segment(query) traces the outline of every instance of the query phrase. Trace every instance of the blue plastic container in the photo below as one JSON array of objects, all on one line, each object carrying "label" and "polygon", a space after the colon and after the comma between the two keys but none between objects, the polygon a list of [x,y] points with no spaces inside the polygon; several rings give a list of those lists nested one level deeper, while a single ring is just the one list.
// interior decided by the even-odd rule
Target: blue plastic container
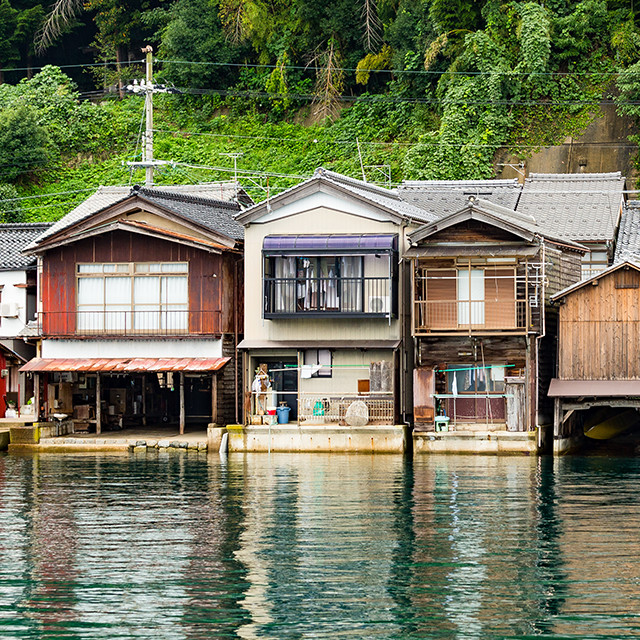
[{"label": "blue plastic container", "polygon": [[278,424],[287,424],[289,421],[289,417],[290,407],[286,406],[281,406],[276,409]]}]

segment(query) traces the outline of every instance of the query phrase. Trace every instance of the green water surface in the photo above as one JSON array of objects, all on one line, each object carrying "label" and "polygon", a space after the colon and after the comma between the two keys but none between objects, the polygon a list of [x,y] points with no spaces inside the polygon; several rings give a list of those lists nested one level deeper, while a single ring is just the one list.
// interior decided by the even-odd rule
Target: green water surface
[{"label": "green water surface", "polygon": [[307,639],[314,638],[392,639],[407,638],[640,638],[640,460],[628,458],[549,458],[462,456],[423,456],[408,462],[399,456],[289,455],[208,456],[201,454],[174,452],[144,457],[112,455],[43,455],[31,457],[0,456],[0,639],[27,638]]}]

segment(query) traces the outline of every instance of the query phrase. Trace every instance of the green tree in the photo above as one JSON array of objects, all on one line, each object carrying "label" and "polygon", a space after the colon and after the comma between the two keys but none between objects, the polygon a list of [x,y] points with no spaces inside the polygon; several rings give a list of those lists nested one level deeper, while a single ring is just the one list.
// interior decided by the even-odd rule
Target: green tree
[{"label": "green tree", "polygon": [[24,210],[20,204],[19,195],[15,186],[11,184],[0,184],[0,223],[15,223],[24,221]]},{"label": "green tree", "polygon": [[50,142],[45,128],[38,123],[37,112],[31,107],[21,105],[14,109],[6,109],[0,113],[0,179],[6,182],[11,182],[28,177],[35,169],[46,166],[50,153]]}]

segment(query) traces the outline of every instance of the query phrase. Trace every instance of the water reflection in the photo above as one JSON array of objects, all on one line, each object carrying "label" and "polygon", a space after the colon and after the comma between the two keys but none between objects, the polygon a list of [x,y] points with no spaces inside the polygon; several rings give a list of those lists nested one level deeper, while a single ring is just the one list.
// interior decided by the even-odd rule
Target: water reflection
[{"label": "water reflection", "polygon": [[174,452],[139,458],[127,456],[0,456],[0,637],[5,638],[314,638],[451,638],[469,640],[494,637],[607,638],[636,637],[640,632],[640,497],[637,491],[640,465],[633,459],[423,456],[411,462],[395,456],[298,455],[210,456]]}]

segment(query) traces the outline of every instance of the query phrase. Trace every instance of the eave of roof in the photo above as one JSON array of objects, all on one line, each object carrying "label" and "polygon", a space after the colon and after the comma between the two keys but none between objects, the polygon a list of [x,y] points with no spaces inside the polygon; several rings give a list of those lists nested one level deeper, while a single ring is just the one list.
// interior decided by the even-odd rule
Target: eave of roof
[{"label": "eave of roof", "polygon": [[627,268],[632,268],[640,272],[640,264],[628,260],[613,265],[602,271],[590,277],[573,284],[558,292],[549,297],[552,301],[556,301],[575,291],[584,287],[620,269]]},{"label": "eave of roof", "polygon": [[364,202],[384,212],[393,220],[398,222],[407,221],[428,222],[436,218],[419,208],[405,202],[398,196],[393,191],[319,168],[312,177],[298,184],[293,186],[270,199],[260,202],[235,216],[236,220],[245,226],[259,219],[265,214],[288,204],[298,196],[303,197],[311,193],[326,189],[332,189],[339,193],[350,197],[360,202]]}]

